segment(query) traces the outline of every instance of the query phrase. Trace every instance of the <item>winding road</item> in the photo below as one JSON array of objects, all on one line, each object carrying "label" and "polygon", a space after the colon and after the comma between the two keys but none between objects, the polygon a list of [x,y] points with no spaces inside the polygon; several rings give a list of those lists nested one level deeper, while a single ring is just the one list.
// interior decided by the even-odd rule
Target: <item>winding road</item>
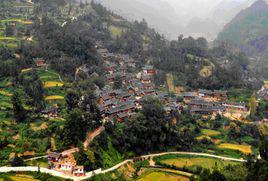
[{"label": "winding road", "polygon": [[[110,168],[103,170],[101,168],[90,172],[88,172],[82,177],[76,177],[64,174],[60,172],[52,170],[45,168],[38,168],[37,166],[15,167],[0,167],[0,173],[3,172],[25,172],[30,171],[37,172],[38,170],[42,173],[46,173],[51,175],[53,176],[60,177],[66,179],[70,179],[75,181],[79,181],[91,178],[95,175],[104,174],[113,171],[130,162],[133,162],[133,159],[128,159]],[[187,155],[202,156],[220,159],[229,161],[242,162],[246,162],[246,160],[227,157],[214,155],[205,153],[185,152],[164,152],[162,153],[152,154],[140,156],[140,158],[149,159],[160,156],[172,154],[183,155]],[[35,157],[37,158],[32,158],[32,160],[35,159],[42,158],[44,157]]]}]

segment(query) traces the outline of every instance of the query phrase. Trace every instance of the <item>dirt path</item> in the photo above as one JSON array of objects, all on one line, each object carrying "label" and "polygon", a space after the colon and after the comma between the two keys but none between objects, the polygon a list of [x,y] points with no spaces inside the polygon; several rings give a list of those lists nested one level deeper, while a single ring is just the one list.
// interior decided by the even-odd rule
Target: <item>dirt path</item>
[{"label": "dirt path", "polygon": [[52,152],[53,151],[57,150],[55,142],[55,136],[53,133],[50,138],[51,148]]},{"label": "dirt path", "polygon": [[102,131],[106,130],[105,129],[104,126],[102,126],[98,128],[97,129],[91,132],[88,132],[87,135],[86,139],[83,144],[84,145],[84,149],[87,149],[89,145],[94,139],[94,138],[102,133]]}]

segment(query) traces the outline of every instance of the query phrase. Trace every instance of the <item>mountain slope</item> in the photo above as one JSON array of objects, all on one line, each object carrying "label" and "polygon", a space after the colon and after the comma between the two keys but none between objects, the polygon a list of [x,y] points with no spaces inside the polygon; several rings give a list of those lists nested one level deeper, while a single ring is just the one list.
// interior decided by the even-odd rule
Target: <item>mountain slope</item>
[{"label": "mountain slope", "polygon": [[150,26],[154,28],[158,31],[164,33],[170,37],[175,38],[182,33],[182,27],[175,22],[179,20],[175,9],[166,2],[159,0],[133,0],[129,1],[123,0],[94,0],[97,2],[101,3],[101,4],[127,19],[132,21],[137,20],[141,21],[142,19],[146,19]]},{"label": "mountain slope", "polygon": [[[261,40],[264,45],[263,40],[265,40],[264,36],[268,35],[268,5],[265,1],[261,0],[259,0],[254,3],[248,8],[240,12],[230,23],[226,25],[224,29],[218,36],[218,40],[221,41],[229,41],[233,45],[240,48],[250,55],[256,53],[257,46],[254,46],[259,44],[258,41]],[[266,48],[261,48],[264,49]]]}]

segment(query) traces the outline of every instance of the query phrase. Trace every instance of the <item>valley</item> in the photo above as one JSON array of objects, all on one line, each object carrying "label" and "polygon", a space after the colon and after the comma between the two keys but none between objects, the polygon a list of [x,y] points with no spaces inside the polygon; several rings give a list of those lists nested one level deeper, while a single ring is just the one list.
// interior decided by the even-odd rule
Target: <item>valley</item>
[{"label": "valley", "polygon": [[0,180],[151,180],[214,180],[219,177],[228,180],[249,180],[256,177],[265,178],[268,174],[261,168],[267,168],[267,143],[268,129],[267,124],[268,114],[267,89],[265,82],[250,69],[251,61],[243,52],[236,51],[226,43],[222,42],[210,48],[206,39],[179,36],[177,40],[170,41],[149,26],[145,20],[130,22],[96,2],[55,0],[43,1],[9,1],[5,0],[1,3],[0,20],[0,175]]}]

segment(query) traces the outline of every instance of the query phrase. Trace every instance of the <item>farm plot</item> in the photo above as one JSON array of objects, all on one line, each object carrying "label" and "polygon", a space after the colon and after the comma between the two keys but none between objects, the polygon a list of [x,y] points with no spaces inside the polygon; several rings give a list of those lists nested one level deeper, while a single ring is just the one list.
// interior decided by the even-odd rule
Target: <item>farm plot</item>
[{"label": "farm plot", "polygon": [[155,171],[148,173],[149,174],[143,176],[142,178],[138,179],[138,181],[179,181],[177,180],[182,181],[189,181],[189,178],[187,177],[174,174],[160,171]]},{"label": "farm plot", "polygon": [[176,156],[176,155],[174,156],[170,156],[171,158],[164,159],[160,159],[160,163],[172,166],[175,166],[179,168],[188,167],[194,167],[199,166],[212,170],[217,164],[217,167],[221,169],[222,168],[230,164],[232,165],[236,164],[240,164],[239,163],[230,161],[225,161],[218,159],[214,158],[200,157],[180,156]]},{"label": "farm plot", "polygon": [[252,152],[251,146],[249,145],[243,145],[235,144],[227,143],[223,143],[218,146],[220,149],[226,149],[237,150],[245,154],[251,154]]},{"label": "farm plot", "polygon": [[203,135],[207,136],[211,136],[209,137],[213,136],[217,136],[221,134],[219,131],[212,130],[208,129],[202,129],[201,131]]},{"label": "farm plot", "polygon": [[51,95],[53,96],[48,96],[44,99],[48,101],[55,100],[64,100],[64,97],[63,96],[55,95]]},{"label": "farm plot", "polygon": [[44,88],[49,88],[58,87],[62,87],[64,84],[61,82],[51,81],[47,81],[49,82],[44,82]]}]

